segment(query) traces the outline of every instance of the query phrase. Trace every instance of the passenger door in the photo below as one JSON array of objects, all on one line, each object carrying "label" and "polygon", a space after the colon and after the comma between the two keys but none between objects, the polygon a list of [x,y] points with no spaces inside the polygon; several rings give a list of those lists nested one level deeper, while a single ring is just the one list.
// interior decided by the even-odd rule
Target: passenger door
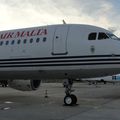
[{"label": "passenger door", "polygon": [[61,26],[57,26],[55,30],[53,41],[52,46],[53,46],[52,49],[52,54],[55,55],[62,55],[67,54],[67,42],[68,30],[68,26],[67,25],[63,25]]}]

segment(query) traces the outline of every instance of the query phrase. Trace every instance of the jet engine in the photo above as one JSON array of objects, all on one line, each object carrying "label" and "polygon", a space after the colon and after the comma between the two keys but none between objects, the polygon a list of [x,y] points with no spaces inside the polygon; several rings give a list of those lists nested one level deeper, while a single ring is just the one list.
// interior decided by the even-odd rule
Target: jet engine
[{"label": "jet engine", "polygon": [[39,87],[41,83],[41,80],[9,80],[8,83],[9,87],[10,87],[17,90],[26,91],[30,91],[37,90]]}]

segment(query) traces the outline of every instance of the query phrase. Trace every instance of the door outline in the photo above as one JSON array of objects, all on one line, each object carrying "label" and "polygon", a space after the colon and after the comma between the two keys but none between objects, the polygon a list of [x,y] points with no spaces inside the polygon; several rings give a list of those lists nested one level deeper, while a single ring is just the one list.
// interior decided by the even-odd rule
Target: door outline
[{"label": "door outline", "polygon": [[61,26],[57,26],[54,33],[52,45],[52,55],[64,55],[68,54],[67,47],[67,41],[68,35],[69,27],[65,25]]}]

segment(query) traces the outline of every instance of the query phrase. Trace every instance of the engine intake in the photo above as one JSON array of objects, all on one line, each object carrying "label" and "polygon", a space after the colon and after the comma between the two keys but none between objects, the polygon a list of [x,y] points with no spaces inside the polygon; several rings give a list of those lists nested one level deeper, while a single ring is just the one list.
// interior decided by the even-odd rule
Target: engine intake
[{"label": "engine intake", "polygon": [[9,86],[14,89],[24,91],[30,91],[37,90],[39,87],[41,83],[41,80],[9,80],[8,83]]}]

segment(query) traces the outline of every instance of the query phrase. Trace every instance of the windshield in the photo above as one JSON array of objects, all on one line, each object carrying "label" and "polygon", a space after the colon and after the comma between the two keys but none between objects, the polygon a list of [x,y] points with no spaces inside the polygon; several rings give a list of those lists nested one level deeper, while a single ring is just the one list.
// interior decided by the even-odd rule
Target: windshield
[{"label": "windshield", "polygon": [[115,40],[119,40],[119,38],[113,34],[111,33],[107,33],[107,34],[110,38]]}]

